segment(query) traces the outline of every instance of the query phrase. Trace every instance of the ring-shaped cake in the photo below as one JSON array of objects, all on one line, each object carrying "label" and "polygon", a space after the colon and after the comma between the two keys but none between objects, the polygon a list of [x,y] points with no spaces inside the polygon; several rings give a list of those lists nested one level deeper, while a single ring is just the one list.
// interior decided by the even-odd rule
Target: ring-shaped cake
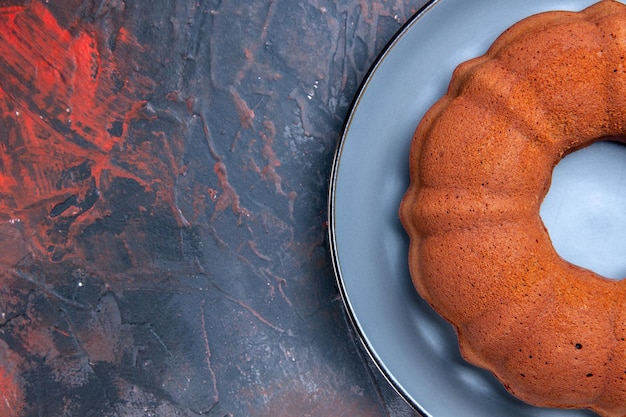
[{"label": "ring-shaped cake", "polygon": [[548,190],[553,169],[565,155],[600,140],[623,140],[626,134],[626,6],[614,1],[604,0],[580,12],[549,11],[522,20],[503,33],[484,55],[457,66],[446,94],[426,113],[416,130],[411,147],[410,160],[411,182],[400,207],[400,218],[410,238],[409,265],[413,282],[420,295],[456,328],[463,358],[492,372],[514,396],[537,406],[592,409],[604,416],[626,416],[626,281],[611,280],[565,261],[556,252],[540,216],[540,206]]}]

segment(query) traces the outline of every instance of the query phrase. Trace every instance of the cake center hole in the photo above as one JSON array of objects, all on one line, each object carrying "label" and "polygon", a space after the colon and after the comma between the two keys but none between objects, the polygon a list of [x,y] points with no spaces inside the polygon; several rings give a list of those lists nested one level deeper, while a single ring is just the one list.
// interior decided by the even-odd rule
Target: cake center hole
[{"label": "cake center hole", "polygon": [[554,247],[559,255],[570,263],[589,269],[602,276],[618,280],[626,278],[626,145],[612,141],[601,141],[574,152],[564,158],[554,169],[550,189],[541,207],[540,215],[548,231]]}]

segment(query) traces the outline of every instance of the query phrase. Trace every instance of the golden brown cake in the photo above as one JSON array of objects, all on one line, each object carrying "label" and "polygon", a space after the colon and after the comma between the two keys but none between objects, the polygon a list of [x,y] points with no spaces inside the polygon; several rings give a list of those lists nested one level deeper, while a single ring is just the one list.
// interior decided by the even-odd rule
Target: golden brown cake
[{"label": "golden brown cake", "polygon": [[562,260],[553,247],[538,211],[550,184],[553,167],[567,154],[604,138],[626,135],[626,6],[614,1],[602,1],[581,12],[547,12],[524,19],[502,34],[485,55],[461,64],[454,72],[447,94],[427,112],[414,134],[410,157],[411,184],[400,206],[400,218],[411,239],[409,261],[412,279],[417,290],[457,331],[462,355],[470,362],[493,372],[508,390],[521,399],[534,405],[567,408],[589,408],[604,416],[626,416],[626,281],[613,281]]}]

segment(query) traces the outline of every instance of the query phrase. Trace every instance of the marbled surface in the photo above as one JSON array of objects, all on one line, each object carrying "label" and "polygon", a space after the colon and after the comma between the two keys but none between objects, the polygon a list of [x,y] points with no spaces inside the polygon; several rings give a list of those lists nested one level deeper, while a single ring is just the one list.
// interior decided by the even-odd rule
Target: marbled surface
[{"label": "marbled surface", "polygon": [[324,1],[252,0],[248,2],[169,0],[0,0],[0,236],[4,244],[0,256],[0,416],[39,416],[418,416],[387,384],[367,358],[348,323],[336,285],[327,245],[327,193],[332,160],[351,101],[371,64],[396,31],[426,2],[421,0]]}]

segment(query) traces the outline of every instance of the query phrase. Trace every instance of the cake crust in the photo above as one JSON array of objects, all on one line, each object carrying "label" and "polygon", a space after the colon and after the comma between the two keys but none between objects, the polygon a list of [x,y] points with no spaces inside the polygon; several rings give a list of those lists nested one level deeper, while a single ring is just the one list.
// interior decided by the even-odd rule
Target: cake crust
[{"label": "cake crust", "polygon": [[606,417],[626,416],[626,281],[613,281],[563,260],[555,251],[538,210],[549,188],[553,168],[565,155],[608,137],[624,141],[626,131],[626,6],[616,1],[603,0],[580,12],[551,11],[526,18],[505,31],[484,55],[457,66],[447,92],[424,116],[414,135],[410,155],[411,183],[400,205],[399,216],[410,238],[409,265],[414,287],[429,304],[456,328],[463,358],[492,372],[512,394],[533,405],[566,408],[589,408]]}]

